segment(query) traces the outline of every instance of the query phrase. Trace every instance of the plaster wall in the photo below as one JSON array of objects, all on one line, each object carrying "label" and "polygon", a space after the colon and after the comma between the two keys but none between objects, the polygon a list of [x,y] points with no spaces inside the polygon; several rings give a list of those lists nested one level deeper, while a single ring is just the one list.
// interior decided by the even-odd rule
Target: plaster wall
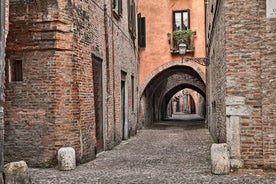
[{"label": "plaster wall", "polygon": [[[141,16],[146,18],[146,48],[139,49],[140,59],[140,85],[142,85],[144,81],[155,69],[164,64],[171,61],[176,60],[181,60],[181,57],[177,54],[170,54],[170,45],[168,41],[167,33],[172,33],[173,29],[172,12],[175,10],[179,10],[190,9],[190,28],[196,32],[195,43],[195,49],[194,53],[188,53],[187,56],[190,57],[205,57],[205,48],[204,15],[204,0],[189,0],[183,1],[179,0],[175,1],[168,0],[154,1],[143,0],[139,0],[138,12],[141,13]],[[201,65],[198,65],[204,73],[205,71],[205,67]]]}]

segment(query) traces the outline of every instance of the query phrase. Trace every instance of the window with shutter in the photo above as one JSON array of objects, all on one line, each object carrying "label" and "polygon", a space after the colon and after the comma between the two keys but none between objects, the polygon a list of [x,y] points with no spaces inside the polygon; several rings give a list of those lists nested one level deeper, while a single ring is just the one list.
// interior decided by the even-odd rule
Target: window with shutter
[{"label": "window with shutter", "polygon": [[145,48],[146,46],[146,24],[145,17],[141,17],[141,14],[138,14],[138,46],[141,48]]}]

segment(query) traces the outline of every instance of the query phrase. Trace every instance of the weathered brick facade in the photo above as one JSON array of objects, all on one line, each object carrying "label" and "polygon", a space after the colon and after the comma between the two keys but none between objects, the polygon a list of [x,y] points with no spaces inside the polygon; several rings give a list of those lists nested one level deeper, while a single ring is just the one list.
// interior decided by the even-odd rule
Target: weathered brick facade
[{"label": "weathered brick facade", "polygon": [[257,1],[241,0],[242,1],[226,0],[218,1],[212,0],[208,2],[207,11],[207,22],[206,27],[208,39],[207,52],[210,59],[210,64],[207,69],[208,119],[211,132],[215,138],[221,142],[227,142],[230,150],[230,154],[232,158],[242,159],[246,168],[275,168],[276,164],[276,159],[275,154],[276,150],[275,137],[276,133],[275,124],[276,110],[275,69],[276,60],[275,49],[276,18],[266,18],[266,0]]},{"label": "weathered brick facade", "polygon": [[[126,129],[127,136],[136,132],[137,116],[137,101],[131,102],[137,95],[138,78],[137,67],[137,48],[135,39],[133,40],[128,29],[128,19],[127,2],[123,1],[123,15],[118,19],[114,18],[111,2],[99,1],[68,1],[60,0],[24,2],[26,1],[10,1],[9,24],[10,28],[7,40],[6,55],[6,85],[5,93],[6,101],[4,106],[5,116],[5,161],[25,160],[32,166],[55,165],[57,149],[64,146],[72,146],[76,151],[78,162],[85,162],[94,158],[96,152],[102,149],[110,149],[119,143],[122,139],[122,129]],[[23,81],[12,81],[13,72],[12,65],[15,60],[22,60]],[[126,72],[126,101],[123,108],[121,101],[121,71]],[[100,129],[104,148],[97,148],[97,137],[96,133],[97,123],[102,124]],[[97,60],[101,71],[101,78],[93,69],[94,60]],[[126,112],[125,122],[123,124],[121,114],[122,109],[132,109]],[[97,103],[101,103],[101,109],[95,109]],[[132,92],[131,82],[136,90]],[[97,112],[100,118],[96,120]],[[94,94],[96,89],[99,94]],[[98,96],[102,99],[94,99]]]}]

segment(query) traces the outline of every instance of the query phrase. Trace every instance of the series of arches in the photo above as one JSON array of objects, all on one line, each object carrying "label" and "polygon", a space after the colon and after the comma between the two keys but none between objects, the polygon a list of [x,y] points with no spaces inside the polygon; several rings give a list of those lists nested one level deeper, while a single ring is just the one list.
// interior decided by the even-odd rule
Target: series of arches
[{"label": "series of arches", "polygon": [[188,89],[195,92],[200,95],[189,94],[191,97],[191,103],[196,102],[197,107],[194,113],[198,113],[199,115],[205,117],[206,80],[206,78],[204,73],[197,63],[191,61],[187,61],[172,61],[160,66],[155,70],[146,78],[141,86],[140,97],[140,121],[145,127],[150,126],[155,122],[161,121],[171,117],[171,113],[168,112],[168,107],[172,105],[174,95],[183,90]]}]

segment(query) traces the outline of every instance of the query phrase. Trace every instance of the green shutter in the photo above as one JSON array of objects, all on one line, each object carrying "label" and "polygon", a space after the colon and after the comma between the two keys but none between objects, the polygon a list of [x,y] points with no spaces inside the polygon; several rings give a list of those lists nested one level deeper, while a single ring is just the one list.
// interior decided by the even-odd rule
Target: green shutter
[{"label": "green shutter", "polygon": [[139,13],[138,18],[138,46],[141,48],[145,48],[146,46],[146,21],[145,17],[141,17]]}]

